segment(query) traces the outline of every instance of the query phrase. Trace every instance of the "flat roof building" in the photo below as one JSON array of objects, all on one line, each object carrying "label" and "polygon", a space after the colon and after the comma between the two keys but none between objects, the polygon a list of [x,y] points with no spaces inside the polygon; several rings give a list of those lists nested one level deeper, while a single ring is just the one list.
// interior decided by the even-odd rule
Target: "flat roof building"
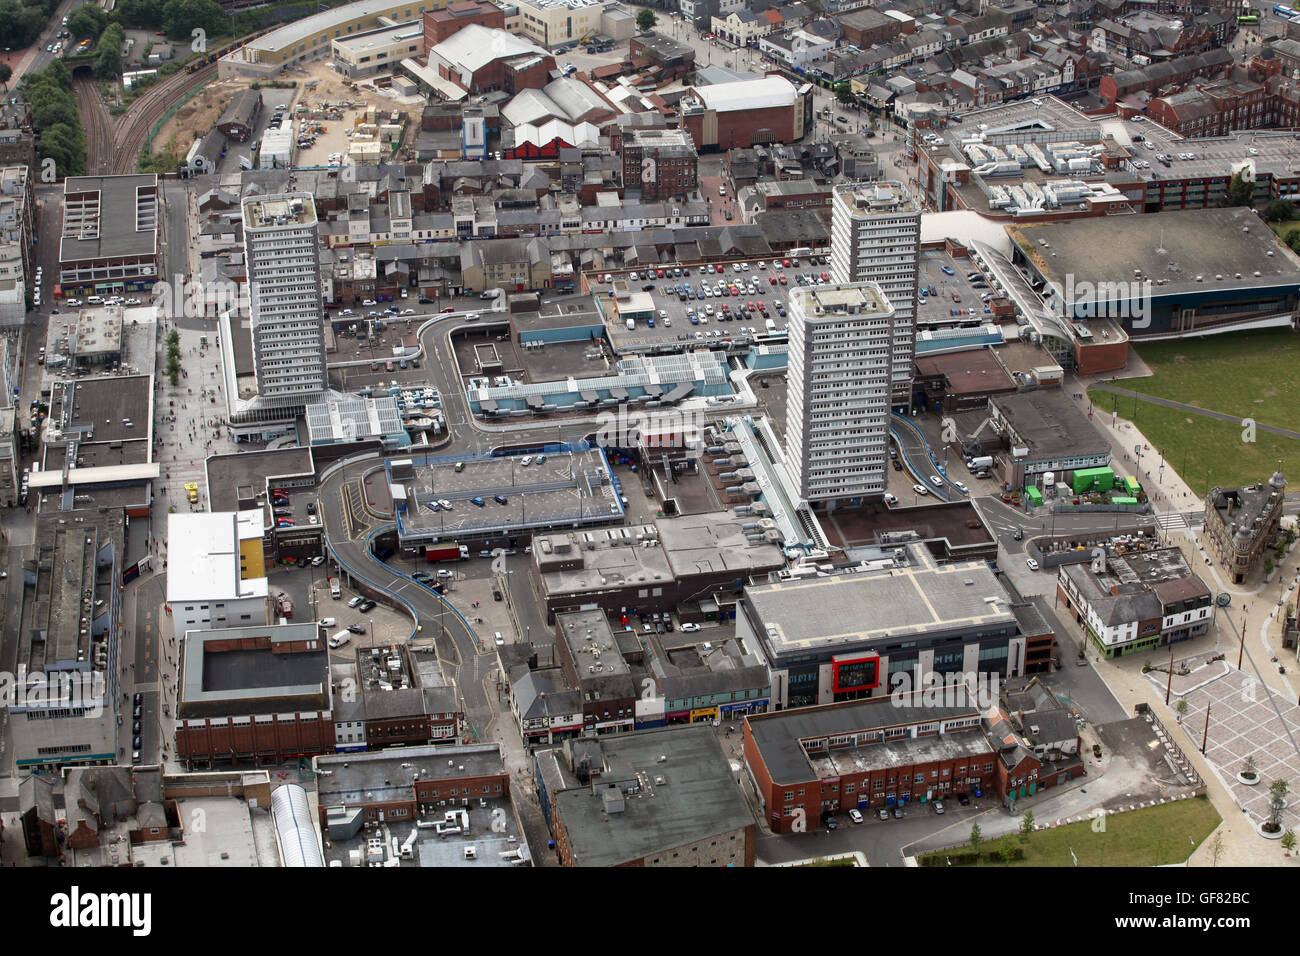
[{"label": "flat roof building", "polygon": [[188,630],[180,645],[175,733],[176,755],[189,769],[214,767],[217,763],[279,763],[286,759],[335,751],[332,686],[329,675],[328,653],[316,622]]},{"label": "flat roof building", "polygon": [[167,592],[174,636],[178,639],[189,630],[264,625],[274,621],[263,553],[264,516],[260,508],[236,512],[175,513],[168,515],[167,538],[169,542]]},{"label": "flat roof building", "polygon": [[541,751],[534,759],[541,803],[563,865],[586,867],[637,866],[754,866],[756,826],[748,804],[741,793],[737,774],[710,725],[705,724],[591,740],[584,737],[567,741],[561,749]]},{"label": "flat roof building", "polygon": [[891,404],[910,408],[919,284],[920,207],[907,186],[898,181],[843,184],[832,189],[831,276],[836,283],[872,282],[878,285],[894,309],[890,355]]},{"label": "flat roof building", "polygon": [[540,535],[533,538],[533,581],[544,601],[550,619],[559,611],[595,606],[614,616],[673,610],[685,603],[732,594],[751,578],[785,566],[786,560],[778,541],[767,538],[767,532],[744,527],[748,522],[726,511],[657,519],[653,525]]},{"label": "flat roof building", "polygon": [[118,761],[118,715],[119,633],[125,537],[124,515],[120,509],[38,515],[32,557],[26,564],[17,633],[6,638],[16,642],[14,658],[19,676],[41,680],[45,689],[33,687],[7,703],[13,760],[21,773],[54,772],[67,765],[108,765]]},{"label": "flat roof building", "polygon": [[64,295],[81,296],[151,289],[158,278],[158,180],[156,175],[133,175],[68,177],[63,183],[63,225],[59,242],[59,280]]},{"label": "flat roof building", "polygon": [[1058,387],[990,396],[988,404],[988,420],[993,433],[1003,441],[1005,450],[994,455],[996,466],[1003,480],[1017,489],[1040,482],[1046,472],[1052,472],[1058,481],[1066,480],[1076,470],[1109,465],[1111,453],[1110,444],[1098,427]]},{"label": "flat roof building", "polygon": [[305,192],[245,199],[242,206],[248,281],[250,288],[250,320],[259,402],[279,408],[301,406],[327,389],[324,325],[316,211],[313,197]]},{"label": "flat roof building", "polygon": [[788,404],[786,420],[786,455],[794,475],[797,493],[806,500],[831,504],[864,497],[880,498],[885,490],[893,377],[890,357],[897,335],[899,317],[878,284],[856,282],[794,290],[789,294],[788,342]]},{"label": "flat roof building", "polygon": [[931,675],[988,672],[1009,676],[1024,673],[1025,643],[1007,593],[985,561],[966,561],[938,564],[923,546],[908,545],[887,549],[879,559],[834,573],[809,575],[798,569],[787,572],[783,579],[746,587],[737,614],[736,634],[746,647],[764,655],[771,674],[773,702],[779,709],[883,696],[904,680],[914,687]]}]

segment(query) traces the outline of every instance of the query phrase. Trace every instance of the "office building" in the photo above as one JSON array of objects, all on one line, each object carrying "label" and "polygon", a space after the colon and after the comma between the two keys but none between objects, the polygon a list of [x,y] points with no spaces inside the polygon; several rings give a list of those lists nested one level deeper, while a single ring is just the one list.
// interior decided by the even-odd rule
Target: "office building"
[{"label": "office building", "polygon": [[895,312],[891,358],[892,403],[896,406],[910,406],[919,268],[920,208],[904,183],[882,182],[839,185],[832,192],[832,280],[838,283],[875,282],[886,295]]},{"label": "office building", "polygon": [[305,192],[247,199],[242,203],[253,350],[258,397],[265,403],[281,407],[305,405],[307,398],[320,395],[326,388],[326,358],[316,213],[313,197]]},{"label": "office building", "polygon": [[786,452],[801,498],[834,506],[837,501],[884,494],[886,484],[888,428],[892,382],[891,353],[896,337],[897,315],[883,292],[875,283],[858,282],[800,289],[790,292],[788,331],[788,396]]}]

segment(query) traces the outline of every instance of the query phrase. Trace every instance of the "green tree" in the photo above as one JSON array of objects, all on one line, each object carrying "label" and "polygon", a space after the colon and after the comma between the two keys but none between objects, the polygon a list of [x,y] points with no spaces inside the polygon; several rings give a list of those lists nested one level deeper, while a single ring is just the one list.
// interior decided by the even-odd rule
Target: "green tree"
[{"label": "green tree", "polygon": [[1020,826],[1020,838],[1022,842],[1028,842],[1034,830],[1034,818],[1032,810],[1026,810]]},{"label": "green tree", "polygon": [[982,842],[982,832],[977,822],[972,825],[970,836],[970,844],[972,848],[978,850]]},{"label": "green tree", "polygon": [[159,30],[163,23],[163,0],[119,0],[115,8],[112,19],[128,28]]},{"label": "green tree", "polygon": [[1294,218],[1295,210],[1293,205],[1288,200],[1277,199],[1269,202],[1263,209],[1262,218],[1267,222],[1281,222],[1290,220]]},{"label": "green tree", "polygon": [[98,4],[86,3],[76,9],[69,15],[67,28],[74,38],[82,39],[86,38],[97,39],[101,36],[108,23],[108,17]]},{"label": "green tree", "polygon": [[1281,844],[1287,855],[1295,848],[1297,840],[1293,830],[1289,829],[1282,835]]},{"label": "green tree", "polygon": [[23,3],[18,0],[1,0],[0,5],[0,46],[13,49],[21,49],[35,42],[48,24],[48,19],[53,9],[53,4],[47,6],[42,3]]},{"label": "green tree", "polygon": [[1013,837],[1009,833],[1004,835],[999,839],[998,850],[998,854],[1003,862],[1011,862],[1015,857],[1017,848]]},{"label": "green tree", "polygon": [[114,23],[104,29],[96,50],[95,75],[101,80],[111,80],[122,74],[122,51],[125,40],[125,32],[120,24]]},{"label": "green tree", "polygon": [[833,88],[839,102],[843,104],[851,104],[855,102],[855,97],[852,91],[851,84],[845,81],[836,84]]},{"label": "green tree", "polygon": [[0,85],[7,89],[9,81],[12,77],[12,69],[8,64],[0,63]]},{"label": "green tree", "polygon": [[639,30],[643,32],[647,32],[653,29],[657,23],[657,16],[653,10],[646,8],[642,8],[636,16],[636,23]]},{"label": "green tree", "polygon": [[231,31],[230,20],[218,5],[210,0],[167,0],[162,9],[163,30],[171,37],[188,39],[192,37],[195,29],[203,30],[208,38],[224,35]]},{"label": "green tree", "polygon": [[1254,183],[1244,178],[1240,171],[1233,176],[1228,190],[1221,202],[1222,206],[1253,206],[1254,188]]}]

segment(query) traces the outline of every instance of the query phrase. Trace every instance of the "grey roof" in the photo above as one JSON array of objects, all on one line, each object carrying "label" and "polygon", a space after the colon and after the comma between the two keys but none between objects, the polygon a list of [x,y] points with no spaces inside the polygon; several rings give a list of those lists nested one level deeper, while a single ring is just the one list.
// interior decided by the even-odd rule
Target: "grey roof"
[{"label": "grey roof", "polygon": [[251,127],[261,99],[260,91],[248,89],[237,92],[217,122],[217,126],[232,124],[237,124]]},{"label": "grey roof", "polygon": [[[64,232],[60,240],[60,262],[66,263],[111,257],[153,256],[157,253],[158,180],[156,175],[70,177],[65,180]],[[66,197],[74,194],[98,192],[98,208],[92,213],[87,213],[80,224],[69,222]]]},{"label": "grey roof", "polygon": [[751,734],[773,783],[794,783],[816,779],[816,774],[802,745],[802,740],[858,733],[903,725],[979,715],[979,708],[973,704],[958,706],[927,706],[884,697],[850,703],[802,708],[751,716],[748,720]]},{"label": "grey roof", "polygon": [[[707,723],[603,738],[589,743],[600,746],[605,770],[592,786],[564,790],[552,796],[556,817],[561,821],[577,866],[604,867],[649,858],[672,849],[754,825],[753,815],[741,792],[718,738]],[[639,791],[626,795],[621,812],[609,812],[612,806],[606,802],[611,783],[636,781]],[[729,844],[719,847],[720,856],[737,846]]]}]

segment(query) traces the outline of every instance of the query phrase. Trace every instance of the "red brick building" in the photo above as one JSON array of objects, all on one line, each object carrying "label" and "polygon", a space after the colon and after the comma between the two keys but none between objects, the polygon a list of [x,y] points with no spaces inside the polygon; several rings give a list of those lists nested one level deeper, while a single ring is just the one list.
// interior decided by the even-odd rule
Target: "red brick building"
[{"label": "red brick building", "polygon": [[[1037,755],[996,707],[986,713],[973,703],[914,704],[879,698],[750,716],[745,719],[743,747],[770,828],[783,833],[816,828],[826,815],[857,809],[864,813],[964,794],[1019,798],[1083,773],[1076,753],[1058,758]],[[950,689],[943,697],[956,696]]]},{"label": "red brick building", "polygon": [[328,655],[314,622],[188,631],[181,647],[175,732],[176,756],[190,769],[211,767],[220,763],[264,765],[302,756],[334,752],[335,737]]},{"label": "red brick building", "polygon": [[795,142],[811,132],[814,119],[811,83],[797,87],[783,76],[774,75],[758,79],[693,87],[681,101],[679,125],[690,133],[698,150],[745,148],[759,144]]},{"label": "red brick building", "polygon": [[1236,130],[1254,129],[1273,125],[1275,99],[1262,84],[1247,80],[1225,79],[1199,81],[1183,91],[1153,99],[1147,107],[1146,115],[1170,130],[1190,138],[1226,135]]},{"label": "red brick building", "polygon": [[488,28],[505,29],[504,11],[494,4],[477,0],[457,0],[443,9],[426,12],[423,17],[424,42],[426,51],[447,39],[469,24],[477,24]]},{"label": "red brick building", "polygon": [[444,80],[459,88],[475,94],[501,90],[514,94],[526,89],[542,89],[549,81],[551,72],[556,69],[556,60],[551,54],[527,40],[501,30],[472,24],[463,27],[446,40],[429,49],[429,66]]},{"label": "red brick building", "polygon": [[698,187],[698,154],[689,134],[682,130],[627,128],[618,138],[615,148],[622,160],[624,190],[639,191],[642,201],[657,201],[694,192]]}]

